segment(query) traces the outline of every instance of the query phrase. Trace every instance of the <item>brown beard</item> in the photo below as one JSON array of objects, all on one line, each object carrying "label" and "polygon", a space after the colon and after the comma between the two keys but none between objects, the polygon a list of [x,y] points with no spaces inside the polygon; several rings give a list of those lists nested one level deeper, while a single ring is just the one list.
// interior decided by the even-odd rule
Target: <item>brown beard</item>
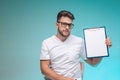
[{"label": "brown beard", "polygon": [[62,37],[67,37],[71,34],[69,33],[68,35],[64,35],[62,31],[61,32],[59,28],[58,27],[58,31]]}]

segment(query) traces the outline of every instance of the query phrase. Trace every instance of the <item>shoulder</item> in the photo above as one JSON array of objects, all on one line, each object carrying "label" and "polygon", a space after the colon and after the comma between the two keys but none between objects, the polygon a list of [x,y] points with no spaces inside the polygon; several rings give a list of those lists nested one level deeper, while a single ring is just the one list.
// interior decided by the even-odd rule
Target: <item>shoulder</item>
[{"label": "shoulder", "polygon": [[47,38],[43,40],[42,44],[47,44],[45,45],[53,43],[55,36],[54,38],[54,34],[53,36]]},{"label": "shoulder", "polygon": [[83,41],[83,38],[81,37],[79,37],[75,35],[71,35],[71,39],[79,41]]},{"label": "shoulder", "polygon": [[82,37],[74,36],[76,35],[71,35],[69,40],[69,44],[81,47],[84,46],[84,39]]},{"label": "shoulder", "polygon": [[54,38],[54,34],[53,36],[51,36],[43,40],[43,42],[47,42],[52,40]]}]

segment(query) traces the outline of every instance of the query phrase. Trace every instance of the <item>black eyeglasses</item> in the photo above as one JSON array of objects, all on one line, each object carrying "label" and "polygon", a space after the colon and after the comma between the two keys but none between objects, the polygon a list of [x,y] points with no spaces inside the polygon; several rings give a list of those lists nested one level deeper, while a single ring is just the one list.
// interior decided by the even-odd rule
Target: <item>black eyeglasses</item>
[{"label": "black eyeglasses", "polygon": [[74,24],[70,23],[62,22],[58,21],[58,23],[60,23],[62,27],[66,28],[68,26],[71,30],[74,26]]}]

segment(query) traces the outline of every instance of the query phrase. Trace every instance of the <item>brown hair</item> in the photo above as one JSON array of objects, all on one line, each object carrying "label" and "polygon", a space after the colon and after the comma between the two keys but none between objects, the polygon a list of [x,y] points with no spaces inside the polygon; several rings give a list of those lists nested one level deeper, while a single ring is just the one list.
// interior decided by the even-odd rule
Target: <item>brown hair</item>
[{"label": "brown hair", "polygon": [[73,14],[71,12],[64,10],[63,10],[59,12],[57,16],[57,23],[61,17],[67,17],[71,19],[72,20],[74,20],[75,19]]}]

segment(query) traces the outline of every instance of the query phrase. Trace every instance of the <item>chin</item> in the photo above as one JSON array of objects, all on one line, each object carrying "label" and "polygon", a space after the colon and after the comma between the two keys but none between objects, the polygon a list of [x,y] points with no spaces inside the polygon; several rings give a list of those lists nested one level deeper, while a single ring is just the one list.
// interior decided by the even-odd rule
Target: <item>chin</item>
[{"label": "chin", "polygon": [[63,35],[63,37],[67,37],[71,34],[66,34],[68,35]]}]

